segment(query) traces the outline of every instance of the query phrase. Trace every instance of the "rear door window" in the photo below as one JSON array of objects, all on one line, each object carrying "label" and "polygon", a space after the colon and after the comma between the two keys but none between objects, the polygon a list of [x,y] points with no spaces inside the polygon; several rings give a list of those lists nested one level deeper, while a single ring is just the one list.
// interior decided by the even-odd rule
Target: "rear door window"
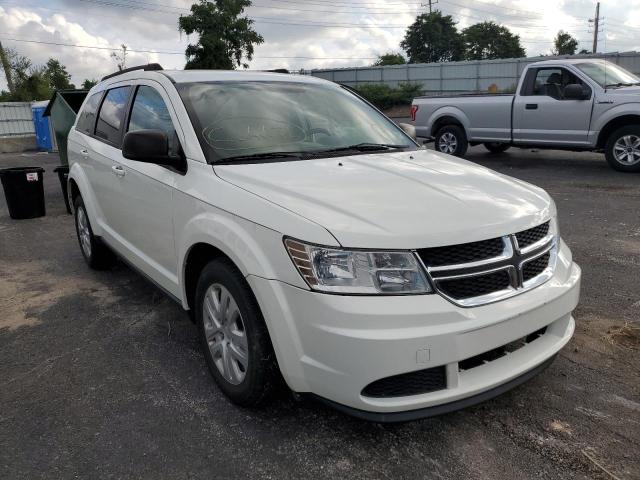
[{"label": "rear door window", "polygon": [[130,86],[125,86],[112,89],[108,91],[102,103],[100,110],[96,127],[95,135],[113,145],[119,147],[121,142],[122,127],[124,122],[124,118],[131,88]]},{"label": "rear door window", "polygon": [[129,121],[128,131],[132,131],[144,129],[160,130],[167,134],[169,145],[169,153],[173,155],[177,155],[179,142],[177,136],[169,111],[161,95],[154,88],[143,85],[138,87],[133,103]]},{"label": "rear door window", "polygon": [[101,91],[90,96],[85,105],[78,119],[76,130],[89,135],[93,135],[96,119],[96,114],[102,95]]}]

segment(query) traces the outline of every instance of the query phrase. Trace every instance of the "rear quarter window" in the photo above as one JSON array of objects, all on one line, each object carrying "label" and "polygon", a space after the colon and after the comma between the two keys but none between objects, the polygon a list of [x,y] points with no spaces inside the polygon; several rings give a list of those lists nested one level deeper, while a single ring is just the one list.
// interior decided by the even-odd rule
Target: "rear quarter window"
[{"label": "rear quarter window", "polygon": [[91,135],[94,133],[97,110],[102,96],[102,92],[98,92],[90,96],[80,114],[76,126],[76,130]]}]

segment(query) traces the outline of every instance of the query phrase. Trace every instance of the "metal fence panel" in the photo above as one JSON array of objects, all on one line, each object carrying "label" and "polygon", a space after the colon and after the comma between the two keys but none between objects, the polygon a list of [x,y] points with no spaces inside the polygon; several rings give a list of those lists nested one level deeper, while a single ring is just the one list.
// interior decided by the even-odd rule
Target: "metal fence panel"
[{"label": "metal fence panel", "polygon": [[556,58],[604,58],[625,68],[636,74],[640,74],[640,52],[626,52],[605,54],[553,57],[538,57],[510,59],[420,64],[411,64],[395,66],[311,70],[311,75],[353,86],[374,82],[387,84],[393,88],[404,82],[420,84],[425,92],[429,94],[477,92],[484,92],[495,89],[501,92],[514,90],[522,73],[529,63]]},{"label": "metal fence panel", "polygon": [[35,134],[35,130],[32,117],[31,103],[27,102],[0,102],[0,137],[29,136]]}]

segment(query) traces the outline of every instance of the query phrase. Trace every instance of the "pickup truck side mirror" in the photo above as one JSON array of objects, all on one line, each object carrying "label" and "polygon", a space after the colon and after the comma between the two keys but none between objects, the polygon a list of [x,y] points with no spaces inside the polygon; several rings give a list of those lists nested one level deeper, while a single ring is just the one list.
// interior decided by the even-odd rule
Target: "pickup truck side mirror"
[{"label": "pickup truck side mirror", "polygon": [[590,96],[590,91],[584,86],[580,84],[569,84],[564,87],[563,95],[565,100],[587,100]]},{"label": "pickup truck side mirror", "polygon": [[398,126],[409,136],[415,141],[417,140],[417,136],[415,126],[405,123],[399,123]]},{"label": "pickup truck side mirror", "polygon": [[123,157],[131,160],[171,167],[178,169],[183,165],[183,159],[177,156],[170,156],[168,140],[166,133],[160,130],[145,129],[127,132],[123,141],[122,151]]}]

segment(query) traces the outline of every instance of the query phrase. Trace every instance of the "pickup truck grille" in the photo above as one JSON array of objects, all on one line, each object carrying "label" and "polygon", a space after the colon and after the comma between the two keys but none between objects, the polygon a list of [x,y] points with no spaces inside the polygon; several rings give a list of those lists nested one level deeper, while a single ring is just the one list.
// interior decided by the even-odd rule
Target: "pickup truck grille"
[{"label": "pickup truck grille", "polygon": [[550,221],[529,229],[501,237],[475,242],[417,250],[418,255],[425,266],[432,283],[438,292],[453,303],[465,307],[476,306],[494,302],[523,292],[542,284],[550,278],[555,267],[557,248],[556,238],[551,231]]}]

